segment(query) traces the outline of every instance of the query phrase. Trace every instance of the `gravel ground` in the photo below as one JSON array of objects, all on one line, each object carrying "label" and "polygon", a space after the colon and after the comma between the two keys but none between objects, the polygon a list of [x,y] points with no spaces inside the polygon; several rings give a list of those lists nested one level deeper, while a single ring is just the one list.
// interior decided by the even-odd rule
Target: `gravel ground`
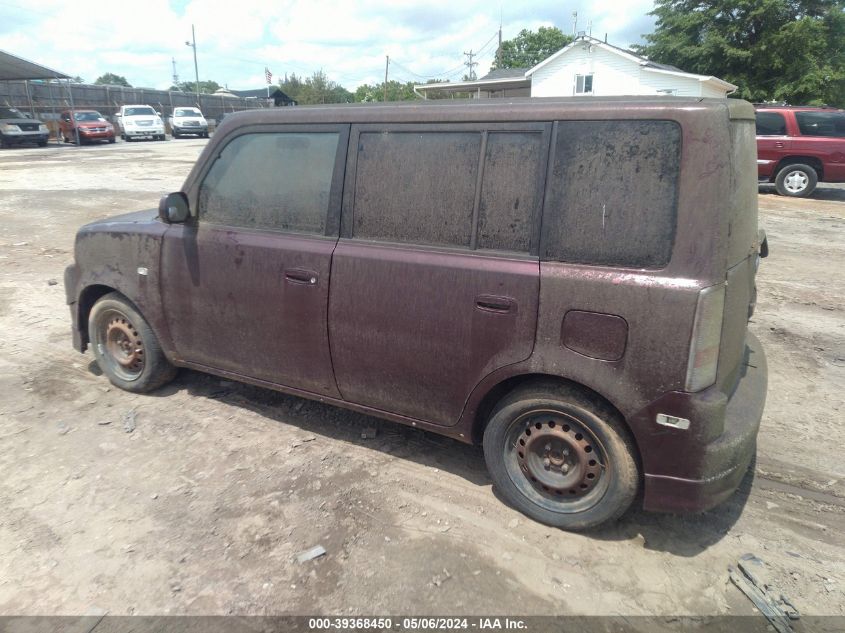
[{"label": "gravel ground", "polygon": [[[72,351],[61,273],[71,259],[75,228],[89,220],[156,205],[161,194],[178,188],[206,141],[179,141],[0,151],[0,528],[0,614],[316,614],[752,614],[753,606],[729,581],[727,567],[748,552],[764,560],[766,577],[805,614],[845,615],[845,500],[842,415],[845,390],[845,188],[824,186],[812,199],[792,201],[761,187],[761,224],[768,231],[771,253],[760,269],[758,309],[751,326],[766,346],[770,369],[770,394],[760,436],[756,469],[727,503],[700,516],[655,515],[632,510],[616,525],[588,534],[570,534],[535,524],[499,501],[486,473],[481,451],[437,436],[311,402],[185,370],[174,384],[150,395],[133,395],[111,388],[88,356]],[[327,554],[300,564],[296,555],[320,544]],[[363,430],[378,428],[376,437],[363,439]]]}]

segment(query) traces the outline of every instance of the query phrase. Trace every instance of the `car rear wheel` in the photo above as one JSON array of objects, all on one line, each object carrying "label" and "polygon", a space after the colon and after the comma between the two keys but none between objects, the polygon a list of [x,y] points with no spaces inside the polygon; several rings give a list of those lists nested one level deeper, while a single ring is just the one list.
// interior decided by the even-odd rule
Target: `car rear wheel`
[{"label": "car rear wheel", "polygon": [[96,302],[90,313],[88,323],[89,338],[97,362],[103,372],[114,385],[128,391],[139,393],[149,392],[172,380],[178,370],[167,360],[155,335],[147,322],[133,304],[119,293],[114,292],[106,295]]},{"label": "car rear wheel", "polygon": [[784,167],[778,172],[775,182],[777,192],[782,195],[793,197],[806,197],[812,194],[817,185],[818,179],[818,175],[813,167],[803,164],[792,164]]},{"label": "car rear wheel", "polygon": [[639,487],[640,475],[633,441],[618,414],[598,399],[572,386],[549,384],[520,388],[505,397],[494,409],[484,433],[483,445],[486,464],[496,488],[509,503],[528,516],[544,524],[569,530],[588,529],[619,518],[633,502]]}]

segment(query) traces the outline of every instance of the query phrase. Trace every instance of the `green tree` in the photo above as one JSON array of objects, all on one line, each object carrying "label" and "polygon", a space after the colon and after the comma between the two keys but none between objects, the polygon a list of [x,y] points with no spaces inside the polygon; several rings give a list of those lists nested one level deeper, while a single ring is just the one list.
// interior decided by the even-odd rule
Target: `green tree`
[{"label": "green tree", "polygon": [[501,48],[501,61],[497,58],[491,68],[528,68],[532,67],[572,42],[574,38],[565,34],[556,27],[540,27],[536,32],[525,29],[521,30],[517,36],[512,39],[503,41]]},{"label": "green tree", "polygon": [[284,78],[279,84],[281,90],[300,105],[335,103],[347,103],[355,100],[352,93],[339,84],[329,79],[323,71],[317,71],[310,77],[303,79],[293,74]]},{"label": "green tree", "polygon": [[[199,81],[199,92],[202,94],[212,94],[222,87],[216,82],[212,80]],[[192,81],[183,81],[170,87],[169,90],[174,91],[179,91],[189,93],[196,93],[196,82]]]},{"label": "green tree", "polygon": [[97,85],[114,85],[128,87],[132,87],[125,77],[113,73],[107,72],[96,79],[94,83]]},{"label": "green tree", "polygon": [[845,104],[845,0],[656,0],[652,15],[657,18],[654,33],[644,36],[646,44],[634,48],[654,61],[675,65],[689,72],[717,76],[738,86],[736,96],[753,101],[784,101],[795,104]]},{"label": "green tree", "polygon": [[[419,98],[413,91],[414,82],[402,83],[394,80],[387,81],[387,101],[400,101],[415,100]],[[357,88],[354,97],[355,101],[360,102],[377,102],[384,101],[385,91],[385,84],[384,82],[373,85],[365,84]]]}]

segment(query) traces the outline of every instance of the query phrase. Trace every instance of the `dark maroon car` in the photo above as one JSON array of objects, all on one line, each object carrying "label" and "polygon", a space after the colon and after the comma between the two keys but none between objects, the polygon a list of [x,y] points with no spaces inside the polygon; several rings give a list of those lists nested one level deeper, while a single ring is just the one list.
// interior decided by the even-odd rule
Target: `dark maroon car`
[{"label": "dark maroon car", "polygon": [[538,521],[568,529],[587,528],[620,517],[642,490],[645,509],[696,512],[717,504],[734,492],[752,459],[766,394],[766,360],[759,343],[746,329],[755,304],[755,272],[767,246],[758,229],[753,107],[743,101],[669,98],[605,99],[593,98],[277,109],[248,112],[226,118],[179,191],[163,198],[160,207],[86,225],[77,234],[74,262],[65,279],[76,350],[90,347],[111,382],[136,393],[156,389],[186,367],[326,402],[482,445],[493,482],[506,500]]}]

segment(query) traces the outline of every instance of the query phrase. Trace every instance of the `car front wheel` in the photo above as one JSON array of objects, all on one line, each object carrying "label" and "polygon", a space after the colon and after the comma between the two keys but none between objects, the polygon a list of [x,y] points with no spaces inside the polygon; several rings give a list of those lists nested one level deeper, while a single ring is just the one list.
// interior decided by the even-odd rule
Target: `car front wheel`
[{"label": "car front wheel", "polygon": [[176,368],[167,360],[155,335],[147,322],[134,305],[118,292],[111,292],[97,301],[90,312],[88,323],[89,339],[97,362],[103,372],[114,385],[128,391],[139,393],[149,392],[172,380],[177,372]]},{"label": "car front wheel", "polygon": [[818,175],[813,167],[803,164],[792,164],[784,167],[778,172],[775,182],[777,192],[782,195],[793,197],[806,197],[812,194],[817,185],[818,179]]},{"label": "car front wheel", "polygon": [[485,459],[494,484],[503,497],[518,510],[541,523],[569,530],[588,529],[619,518],[633,502],[639,487],[640,475],[633,441],[619,414],[597,398],[573,386],[549,384],[519,388],[504,398],[493,411],[484,433],[483,444]]}]

